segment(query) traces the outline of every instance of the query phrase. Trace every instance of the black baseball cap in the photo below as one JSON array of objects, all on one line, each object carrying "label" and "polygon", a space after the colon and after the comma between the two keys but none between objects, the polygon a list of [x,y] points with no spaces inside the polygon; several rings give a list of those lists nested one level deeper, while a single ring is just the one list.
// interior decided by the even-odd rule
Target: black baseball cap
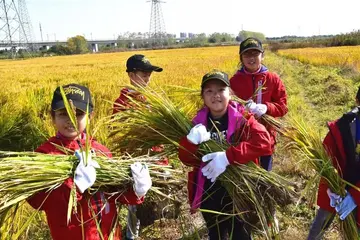
[{"label": "black baseball cap", "polygon": [[[93,105],[90,92],[88,88],[84,86],[76,84],[70,84],[63,86],[64,91],[68,100],[71,100],[74,106],[84,112],[88,111],[87,110],[87,105],[89,108],[89,112],[90,114],[93,110]],[[64,102],[62,96],[61,97],[60,87],[57,87],[55,91],[54,92],[51,107],[53,111],[59,110],[65,108]]]},{"label": "black baseball cap", "polygon": [[201,88],[203,88],[206,82],[208,82],[210,80],[216,79],[221,81],[226,84],[225,85],[229,87],[230,85],[229,79],[227,74],[225,72],[214,70],[204,75],[202,79]]},{"label": "black baseball cap", "polygon": [[253,49],[257,50],[261,52],[264,52],[261,41],[259,39],[252,37],[250,37],[241,42],[240,47],[239,53],[242,54],[247,51]]},{"label": "black baseball cap", "polygon": [[136,54],[132,56],[127,60],[126,67],[127,67],[126,72],[132,72],[139,71],[150,72],[154,71],[159,72],[163,71],[163,68],[156,66],[152,65],[148,59],[143,55],[139,54]]}]

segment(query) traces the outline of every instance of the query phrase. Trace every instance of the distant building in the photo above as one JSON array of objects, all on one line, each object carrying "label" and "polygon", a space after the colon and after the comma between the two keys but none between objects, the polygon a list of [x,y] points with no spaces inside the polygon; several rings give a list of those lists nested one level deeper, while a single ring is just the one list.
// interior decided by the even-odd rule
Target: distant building
[{"label": "distant building", "polygon": [[180,32],[180,38],[187,38],[187,33],[184,32]]}]

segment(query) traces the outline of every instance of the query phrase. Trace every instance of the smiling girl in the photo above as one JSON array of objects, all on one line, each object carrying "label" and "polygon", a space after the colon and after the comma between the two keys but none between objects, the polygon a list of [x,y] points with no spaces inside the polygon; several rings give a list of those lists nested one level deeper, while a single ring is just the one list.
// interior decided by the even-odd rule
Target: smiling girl
[{"label": "smiling girl", "polygon": [[[230,80],[230,86],[236,96],[244,100],[248,101],[247,107],[255,116],[259,118],[265,113],[273,117],[282,117],[288,112],[287,103],[287,97],[285,87],[278,75],[269,71],[262,63],[264,59],[264,49],[260,40],[259,39],[250,37],[241,42],[239,51],[241,67]],[[269,154],[260,158],[260,163],[263,168],[269,171],[272,169],[272,155]],[[265,125],[270,134],[271,138],[272,149],[274,150],[276,139],[276,133],[274,129],[260,120],[259,121]]]},{"label": "smiling girl", "polygon": [[[197,112],[197,114],[193,120],[194,127],[190,130],[189,134],[181,139],[179,151],[179,159],[186,165],[193,167],[193,171],[188,173],[188,194],[192,212],[199,208],[224,213],[232,213],[233,209],[233,202],[226,190],[222,185],[220,181],[216,181],[217,177],[225,171],[230,164],[245,164],[252,161],[258,164],[258,158],[263,155],[270,154],[271,152],[270,136],[265,127],[256,121],[252,114],[244,114],[244,107],[238,103],[230,100],[230,85],[227,73],[219,71],[213,71],[203,76],[201,87],[201,95],[205,106]],[[201,212],[204,218],[209,232],[209,240],[222,239],[226,239],[227,235],[233,239],[251,239],[251,230],[239,217],[233,216],[229,217],[224,215],[207,212]],[[202,157],[202,161],[199,165],[199,157],[198,149],[200,144],[211,139],[220,142],[227,142],[232,145],[224,151],[211,153]]]}]

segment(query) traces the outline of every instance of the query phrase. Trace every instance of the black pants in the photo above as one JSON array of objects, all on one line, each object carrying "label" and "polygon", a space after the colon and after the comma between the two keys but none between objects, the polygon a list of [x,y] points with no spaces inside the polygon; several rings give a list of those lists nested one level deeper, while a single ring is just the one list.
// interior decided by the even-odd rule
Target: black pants
[{"label": "black pants", "polygon": [[267,170],[267,171],[271,171],[272,169],[272,155],[267,155],[269,156],[261,156],[260,159],[260,164],[262,167],[263,168]]},{"label": "black pants", "polygon": [[[237,216],[229,216],[213,213],[206,212],[202,212],[205,221],[209,232],[209,240],[222,240],[226,239],[241,240],[251,240],[251,233],[250,228],[246,229],[246,224]],[[209,181],[211,180],[206,180],[204,189],[205,191],[203,196],[201,205],[201,209],[206,210],[211,210],[217,212],[233,214],[233,205],[232,200],[229,195],[225,189],[221,184],[220,181],[216,181],[214,184]]]}]

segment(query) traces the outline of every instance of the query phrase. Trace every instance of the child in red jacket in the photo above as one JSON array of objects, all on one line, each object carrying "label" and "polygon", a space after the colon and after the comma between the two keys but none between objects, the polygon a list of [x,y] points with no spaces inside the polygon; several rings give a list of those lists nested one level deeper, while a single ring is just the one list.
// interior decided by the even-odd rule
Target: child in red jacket
[{"label": "child in red jacket", "polygon": [[[258,158],[263,155],[270,154],[271,152],[270,136],[264,126],[257,122],[251,114],[244,116],[244,106],[230,100],[230,84],[226,73],[218,71],[214,71],[203,76],[201,87],[201,95],[205,105],[203,109],[199,110],[193,121],[194,126],[186,137],[182,138],[180,142],[179,155],[179,159],[186,165],[194,167],[193,171],[188,173],[188,192],[192,213],[198,208],[231,214],[233,209],[233,204],[231,199],[225,188],[216,180],[219,175],[223,173],[230,164],[245,164],[251,161],[258,163]],[[251,232],[238,217],[231,217],[205,212],[201,212],[204,218],[209,232],[209,240],[223,239],[232,233],[233,239],[251,239]],[[202,157],[202,163],[198,162],[198,156],[197,151],[200,144],[211,139],[219,142],[226,141],[233,145],[224,151],[211,153]]]},{"label": "child in red jacket", "polygon": [[[130,85],[138,87],[146,87],[149,83],[152,72],[162,72],[163,68],[152,65],[148,59],[143,55],[139,54],[135,54],[128,59],[126,65],[127,69],[126,70],[130,79]],[[113,114],[117,113],[117,112],[125,110],[132,107],[130,102],[129,97],[140,101],[145,102],[145,97],[138,92],[132,89],[127,88],[123,88],[120,92],[120,96],[115,100],[113,108]]]},{"label": "child in red jacket", "polygon": [[[86,167],[84,161],[85,154],[79,150],[85,145],[86,137],[84,131],[86,127],[86,116],[87,106],[89,107],[90,119],[93,115],[93,106],[90,93],[86,87],[75,84],[70,84],[63,87],[67,98],[76,108],[76,113],[79,135],[72,124],[66,111],[59,87],[55,90],[52,101],[51,108],[51,113],[54,125],[57,130],[57,135],[51,138],[39,147],[36,152],[51,154],[66,154],[58,146],[67,149],[67,151],[74,151],[80,162],[76,168],[74,178],[67,178],[63,184],[51,191],[42,191],[29,198],[28,202],[33,208],[45,211],[52,238],[56,240],[72,239],[77,240],[85,239],[92,240],[108,239],[113,228],[117,222],[117,202],[124,204],[139,204],[143,201],[143,197],[151,186],[151,179],[147,168],[143,169],[141,163],[135,163],[131,165],[131,169],[134,180],[134,186],[122,195],[114,196],[109,196],[101,192],[91,195],[85,191],[94,184],[96,179],[96,168],[100,168],[97,162],[91,159],[92,154],[104,156],[111,158],[112,156],[109,150],[104,146],[98,143],[94,139],[90,139],[92,153],[89,153]],[[72,213],[71,218],[69,223],[67,223],[67,216],[68,204],[71,190],[74,182],[77,188],[77,213]],[[114,239],[121,239],[121,231],[119,225],[115,232]],[[101,232],[98,232],[94,215],[99,224]]]},{"label": "child in red jacket", "polygon": [[[323,142],[324,146],[329,154],[332,158],[333,164],[341,175],[343,179],[359,188],[360,184],[360,114],[359,110],[360,100],[360,89],[359,87],[356,97],[356,102],[358,106],[335,121],[328,123],[329,131]],[[360,191],[348,186],[346,196],[343,198],[336,194],[332,193],[325,179],[321,179],[319,186],[318,193],[317,204],[319,208],[316,216],[309,231],[308,240],[321,240],[325,231],[330,225],[333,220],[336,212],[342,221],[350,214],[354,213],[360,233],[360,211],[356,208],[360,203]]]},{"label": "child in red jacket", "polygon": [[[148,59],[143,55],[139,54],[135,54],[128,59],[126,65],[127,69],[126,70],[130,79],[130,85],[138,87],[146,87],[149,83],[152,72],[162,72],[163,68],[152,65]],[[123,88],[120,93],[120,95],[115,101],[113,107],[113,114],[132,108],[132,103],[129,98],[142,102],[146,102],[146,98],[140,93],[133,89],[129,88]],[[140,222],[136,215],[137,207],[134,205],[129,205],[128,208],[129,209],[128,214],[126,238],[130,240],[137,238],[139,234]],[[152,152],[158,153],[163,151],[163,146],[155,146],[151,148]],[[158,162],[161,164],[168,164],[168,160],[169,159],[165,158],[161,161]]]},{"label": "child in red jacket", "polygon": [[[257,117],[261,117],[265,113],[274,117],[283,117],[287,112],[287,97],[284,85],[279,77],[275,73],[269,72],[267,68],[262,63],[264,56],[264,50],[261,41],[255,38],[248,38],[240,43],[240,57],[241,67],[230,80],[230,86],[236,96],[244,100],[248,100],[247,108]],[[272,157],[270,153],[269,155],[260,157],[261,166],[265,169],[269,171],[272,169]],[[272,148],[274,151],[276,131],[260,120],[266,127],[270,134],[271,139]],[[256,89],[260,89],[256,95],[255,93]]]}]

